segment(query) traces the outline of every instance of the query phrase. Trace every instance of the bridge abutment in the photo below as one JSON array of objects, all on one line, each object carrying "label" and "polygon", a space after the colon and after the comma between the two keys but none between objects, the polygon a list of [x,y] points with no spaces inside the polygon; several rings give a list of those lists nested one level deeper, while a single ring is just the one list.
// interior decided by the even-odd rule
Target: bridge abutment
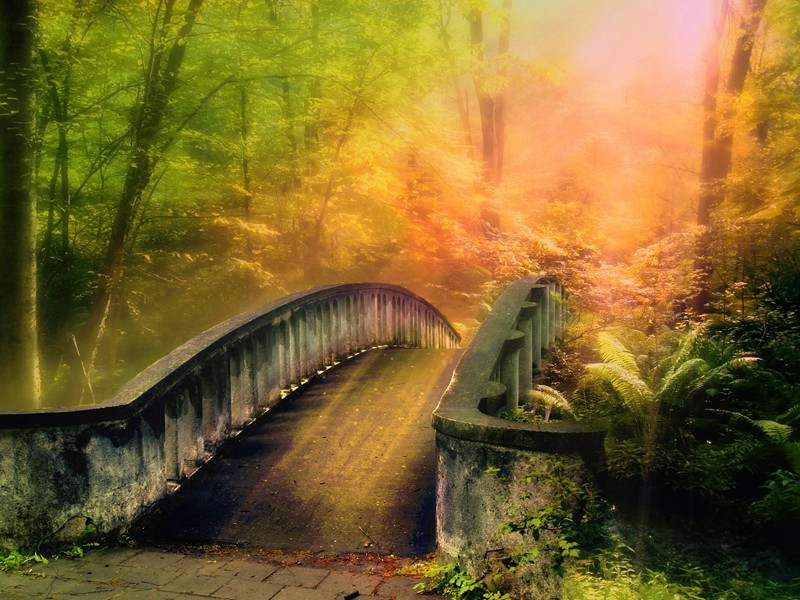
[{"label": "bridge abutment", "polygon": [[[437,441],[437,541],[444,560],[457,562],[474,577],[484,577],[489,555],[507,557],[524,546],[519,533],[501,533],[500,526],[525,511],[534,513],[554,500],[554,487],[545,474],[555,472],[580,484],[587,476],[587,467],[595,464],[602,456],[605,431],[603,424],[563,421],[532,424],[502,419],[498,414],[503,410],[514,410],[530,389],[535,375],[541,372],[544,358],[565,329],[567,316],[565,290],[550,278],[531,276],[512,284],[497,300],[456,367],[452,381],[432,417]],[[548,586],[547,575],[542,574],[536,585]],[[544,473],[542,478],[531,477],[531,473]],[[535,560],[527,568],[536,570]]]}]

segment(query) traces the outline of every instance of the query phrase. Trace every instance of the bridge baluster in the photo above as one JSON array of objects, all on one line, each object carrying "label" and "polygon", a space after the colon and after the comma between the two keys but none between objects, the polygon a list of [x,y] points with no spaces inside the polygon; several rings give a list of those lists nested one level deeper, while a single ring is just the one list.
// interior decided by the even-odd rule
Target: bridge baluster
[{"label": "bridge baluster", "polygon": [[555,295],[554,288],[554,284],[548,284],[548,317],[549,321],[548,332],[548,347],[554,344],[556,337],[556,325],[557,321]]},{"label": "bridge baluster", "polygon": [[534,375],[540,373],[542,368],[542,306],[541,295],[536,295],[535,290],[532,296],[532,302],[535,306],[532,312],[531,320],[532,342],[532,366]]},{"label": "bridge baluster", "polygon": [[246,385],[243,347],[237,346],[229,350],[230,399],[231,411],[231,424],[234,429],[240,429],[246,420],[245,397],[249,392]]},{"label": "bridge baluster", "polygon": [[219,422],[221,398],[217,372],[217,361],[214,358],[203,366],[201,373],[201,397],[203,406],[202,411],[202,427],[203,435],[207,445],[213,445],[220,441],[223,437],[223,428]]},{"label": "bridge baluster", "polygon": [[265,330],[266,357],[268,377],[265,404],[270,406],[280,399],[281,380],[280,335],[280,325],[273,320]]},{"label": "bridge baluster", "polygon": [[168,481],[176,481],[180,479],[181,473],[179,455],[179,441],[178,425],[181,408],[180,395],[173,394],[164,400],[164,450],[165,474]]},{"label": "bridge baluster", "polygon": [[524,336],[523,344],[520,350],[519,361],[519,391],[520,397],[525,397],[531,389],[533,377],[533,315],[536,308],[536,304],[531,302],[523,302],[520,306],[520,314],[516,329],[522,332]]},{"label": "bridge baluster", "polygon": [[253,352],[255,372],[254,399],[254,403],[255,407],[262,407],[268,404],[269,400],[269,373],[270,363],[269,359],[268,332],[268,327],[254,333],[253,340]]}]

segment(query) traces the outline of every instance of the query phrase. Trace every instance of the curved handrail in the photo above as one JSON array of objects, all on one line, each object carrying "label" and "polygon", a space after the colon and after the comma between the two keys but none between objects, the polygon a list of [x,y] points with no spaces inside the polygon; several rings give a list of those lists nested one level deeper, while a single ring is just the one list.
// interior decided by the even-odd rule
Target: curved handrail
[{"label": "curved handrail", "polygon": [[[206,363],[232,346],[302,309],[350,297],[385,293],[406,298],[418,308],[424,309],[425,314],[412,314],[411,304],[401,307],[418,331],[411,332],[405,326],[402,341],[385,338],[371,340],[378,343],[396,343],[426,347],[455,347],[460,341],[460,335],[442,313],[425,299],[403,287],[384,283],[351,283],[321,286],[291,294],[228,320],[198,335],[147,367],[121,388],[108,400],[98,404],[66,408],[34,409],[26,411],[0,412],[0,429],[57,426],[105,422],[125,418],[140,412]],[[352,316],[357,320],[372,319],[375,323],[355,323],[350,326],[361,328],[375,327],[380,316],[376,306],[367,306],[375,314]],[[355,348],[343,346],[335,350],[335,360]],[[368,336],[370,332],[360,331],[355,335]],[[370,341],[362,339],[362,346]]]},{"label": "curved handrail", "polygon": [[534,424],[509,421],[496,416],[500,409],[517,407],[521,393],[530,388],[534,373],[542,367],[542,355],[563,332],[566,313],[563,288],[551,276],[531,275],[511,284],[498,298],[457,365],[450,384],[433,414],[433,426],[439,433],[462,439],[522,449],[552,452],[573,452],[596,446],[604,431],[602,424],[563,421]]}]

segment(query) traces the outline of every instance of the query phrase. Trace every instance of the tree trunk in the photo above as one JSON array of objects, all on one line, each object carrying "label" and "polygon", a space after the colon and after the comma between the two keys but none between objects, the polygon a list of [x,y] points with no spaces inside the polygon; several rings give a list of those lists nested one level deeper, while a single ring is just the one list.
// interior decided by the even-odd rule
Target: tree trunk
[{"label": "tree trunk", "polygon": [[468,99],[461,86],[456,61],[452,50],[450,46],[450,35],[448,31],[449,14],[446,21],[443,11],[446,3],[441,3],[439,14],[439,30],[442,41],[443,47],[450,71],[450,75],[451,85],[453,88],[463,134],[465,147],[467,148],[470,158],[474,158],[474,146],[470,120]]},{"label": "tree trunk", "polygon": [[35,83],[33,68],[35,4],[32,0],[16,0],[0,4],[0,96],[6,104],[0,112],[0,308],[0,409],[36,407],[40,404],[40,380],[38,358],[36,299],[36,242],[35,229],[36,207],[35,185],[32,179]]},{"label": "tree trunk", "polygon": [[[498,187],[502,180],[504,161],[505,139],[505,112],[506,96],[505,91],[499,91],[495,103],[495,163],[493,184]],[[512,0],[503,0],[503,12],[498,51],[498,74],[503,80],[507,75],[507,65],[510,40],[510,25]]]},{"label": "tree trunk", "polygon": [[698,244],[695,266],[697,289],[692,303],[694,312],[699,315],[707,312],[710,294],[711,263],[710,258],[712,240],[711,223],[711,212],[724,200],[726,181],[732,166],[733,132],[733,121],[736,115],[735,102],[743,90],[750,67],[753,46],[767,0],[748,0],[746,11],[741,21],[741,30],[731,60],[731,68],[724,91],[723,106],[721,119],[718,98],[721,76],[721,69],[719,56],[729,4],[724,0],[721,5],[708,53],[703,107],[704,113],[703,145],[700,180],[700,192],[697,215],[697,225],[702,228]]},{"label": "tree trunk", "polygon": [[[163,68],[163,39],[167,32],[163,31],[171,18],[175,2],[167,0],[162,31],[153,33],[163,37],[153,44],[144,93],[137,109],[134,122],[131,155],[123,189],[113,220],[109,239],[93,303],[79,343],[86,371],[90,376],[96,356],[99,340],[108,317],[111,302],[123,275],[126,243],[129,231],[134,221],[139,201],[152,176],[154,164],[158,157],[154,155],[154,143],[161,129],[163,118],[176,85],[179,72],[185,55],[187,42],[201,7],[203,0],[189,0],[183,23],[174,39]],[[82,395],[83,384],[75,372],[72,377],[74,383],[72,388],[79,400]]]},{"label": "tree trunk", "polygon": [[[240,87],[240,134],[242,145],[241,166],[243,197],[243,214],[245,222],[248,226],[251,220],[252,198],[248,141],[248,132],[247,107],[248,103],[247,92],[244,83]],[[252,237],[249,228],[245,233],[245,255],[249,260],[252,256],[253,250]]]},{"label": "tree trunk", "polygon": [[[495,100],[486,88],[485,73],[479,71],[474,78],[474,83],[478,104],[481,126],[481,147],[483,163],[483,179],[486,184],[492,184],[495,179],[496,156],[495,151]],[[470,35],[470,40],[476,53],[476,57],[480,64],[484,62],[484,55],[483,12],[476,8],[472,8],[469,13]],[[479,70],[485,70],[485,65],[481,64]]]}]

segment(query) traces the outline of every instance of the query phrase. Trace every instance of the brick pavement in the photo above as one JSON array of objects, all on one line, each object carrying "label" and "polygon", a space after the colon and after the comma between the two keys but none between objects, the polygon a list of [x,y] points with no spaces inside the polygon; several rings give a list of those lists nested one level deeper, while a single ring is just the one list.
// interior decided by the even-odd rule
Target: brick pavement
[{"label": "brick pavement", "polygon": [[[241,551],[206,552],[194,551],[173,552],[152,548],[132,548],[117,547],[90,551],[81,559],[56,559],[47,564],[37,564],[24,573],[0,573],[0,597],[4,600],[30,599],[145,600],[353,600],[359,598],[371,598],[405,600],[420,598],[413,588],[419,579],[394,573],[395,562],[375,557],[342,557],[286,553],[262,556]],[[410,559],[400,559],[402,564],[409,564]]]}]

